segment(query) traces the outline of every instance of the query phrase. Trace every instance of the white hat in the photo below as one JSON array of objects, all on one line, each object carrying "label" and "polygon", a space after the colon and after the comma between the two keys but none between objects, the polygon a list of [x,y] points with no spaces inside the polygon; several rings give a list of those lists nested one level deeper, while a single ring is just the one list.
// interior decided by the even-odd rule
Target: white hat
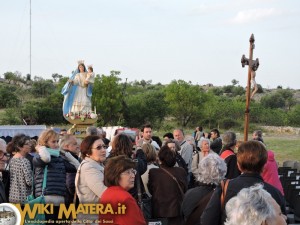
[{"label": "white hat", "polygon": [[5,154],[6,152],[6,146],[7,146],[5,141],[4,140],[0,138],[0,150],[4,152]]}]

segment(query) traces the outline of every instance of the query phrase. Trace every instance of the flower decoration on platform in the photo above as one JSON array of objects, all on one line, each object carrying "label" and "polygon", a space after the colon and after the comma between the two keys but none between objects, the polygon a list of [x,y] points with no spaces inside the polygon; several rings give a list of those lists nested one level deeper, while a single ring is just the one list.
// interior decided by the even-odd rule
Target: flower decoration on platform
[{"label": "flower decoration on platform", "polygon": [[68,119],[74,120],[78,119],[82,121],[82,122],[86,120],[87,119],[96,119],[98,117],[96,113],[92,112],[80,112],[72,113],[74,112],[70,112],[66,114],[65,113],[65,118],[70,118]]}]

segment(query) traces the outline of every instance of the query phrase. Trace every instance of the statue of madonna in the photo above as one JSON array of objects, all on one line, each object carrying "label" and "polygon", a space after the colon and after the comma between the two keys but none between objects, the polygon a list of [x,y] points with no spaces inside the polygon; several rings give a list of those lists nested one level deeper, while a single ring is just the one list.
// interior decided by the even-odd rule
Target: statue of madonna
[{"label": "statue of madonna", "polygon": [[91,113],[92,110],[91,107],[92,85],[94,82],[95,75],[94,75],[92,66],[89,66],[89,72],[87,72],[86,68],[83,61],[78,61],[78,68],[73,72],[68,81],[64,86],[61,93],[64,95],[63,110],[63,115],[71,113],[82,114],[87,113],[85,114]]}]

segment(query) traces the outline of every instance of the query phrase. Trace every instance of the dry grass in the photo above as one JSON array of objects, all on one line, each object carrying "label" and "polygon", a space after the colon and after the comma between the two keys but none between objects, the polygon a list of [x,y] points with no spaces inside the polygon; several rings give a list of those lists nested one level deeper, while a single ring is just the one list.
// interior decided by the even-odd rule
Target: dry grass
[{"label": "dry grass", "polygon": [[298,135],[281,135],[276,134],[264,137],[264,141],[267,146],[267,148],[273,151],[274,151],[276,160],[280,163],[280,166],[282,166],[283,161],[288,160],[295,160],[300,161],[300,136]]},{"label": "dry grass", "polygon": [[[274,151],[275,155],[276,161],[278,161],[280,166],[282,166],[282,163],[286,160],[295,160],[300,161],[300,135],[284,134],[269,133],[265,133],[264,140],[265,143],[267,147],[267,149]],[[238,133],[237,131],[237,140],[243,140],[243,133]],[[155,134],[162,138],[162,137],[165,132],[159,132]],[[190,135],[194,131],[190,130],[187,130],[185,134]],[[251,140],[252,136],[249,135],[248,141],[249,140]]]}]

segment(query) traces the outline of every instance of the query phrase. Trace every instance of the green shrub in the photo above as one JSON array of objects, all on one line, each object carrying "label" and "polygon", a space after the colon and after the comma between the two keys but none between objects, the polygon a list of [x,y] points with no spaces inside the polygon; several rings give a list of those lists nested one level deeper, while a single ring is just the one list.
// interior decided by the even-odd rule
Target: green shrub
[{"label": "green shrub", "polygon": [[237,127],[239,124],[235,119],[230,118],[226,118],[220,121],[220,126],[226,130],[230,129],[231,128]]}]

